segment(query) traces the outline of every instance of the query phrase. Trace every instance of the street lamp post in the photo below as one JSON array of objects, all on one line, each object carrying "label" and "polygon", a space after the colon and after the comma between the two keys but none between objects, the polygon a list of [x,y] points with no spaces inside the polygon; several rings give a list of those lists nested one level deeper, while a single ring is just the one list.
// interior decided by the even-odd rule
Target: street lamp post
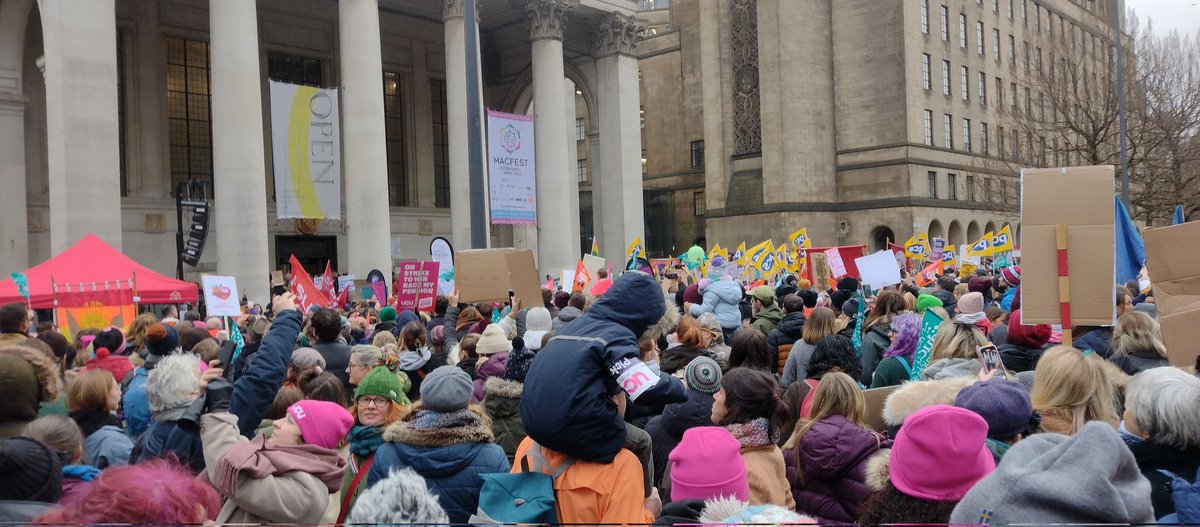
[{"label": "street lamp post", "polygon": [[1129,174],[1127,144],[1127,133],[1124,83],[1125,85],[1122,26],[1123,12],[1120,0],[1114,0],[1115,13],[1117,78],[1119,125],[1119,151],[1121,167],[1122,201],[1129,207]]}]

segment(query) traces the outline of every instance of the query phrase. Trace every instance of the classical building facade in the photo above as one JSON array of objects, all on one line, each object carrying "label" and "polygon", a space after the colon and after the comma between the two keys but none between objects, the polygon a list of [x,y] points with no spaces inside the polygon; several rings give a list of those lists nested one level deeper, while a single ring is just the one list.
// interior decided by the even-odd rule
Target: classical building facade
[{"label": "classical building facade", "polygon": [[[772,238],[778,243],[797,228],[806,227],[815,245],[868,244],[873,250],[923,231],[961,245],[1009,223],[1019,237],[1019,169],[1042,140],[1019,130],[1041,96],[1031,74],[1068,57],[1067,49],[1092,48],[1094,57],[1109,57],[1114,15],[1123,9],[1123,0],[660,0],[638,15],[648,24],[648,37],[639,46],[644,127],[644,176],[647,199],[647,242],[652,252],[678,254],[700,238],[726,245]],[[1060,166],[1072,160],[1038,160],[1042,166]]]},{"label": "classical building facade", "polygon": [[[478,34],[482,99],[487,108],[535,116],[538,228],[492,227],[491,244],[535,248],[543,271],[573,268],[581,243],[578,149],[586,148],[588,201],[596,203],[582,230],[597,233],[606,252],[617,258],[643,230],[637,41],[644,35],[634,0],[482,0],[477,27],[467,27],[460,0],[0,0],[0,269],[4,276],[45,260],[91,231],[160,273],[176,273],[175,189],[181,182],[198,181],[213,204],[211,231],[199,265],[185,270],[190,279],[206,273],[234,275],[249,298],[265,302],[269,273],[295,254],[320,269],[329,258],[337,269],[363,278],[370,269],[389,269],[393,258],[427,259],[430,238],[447,235],[458,248],[470,247],[470,217],[484,212],[469,205],[467,78],[464,55],[467,31]],[[342,217],[322,220],[276,219],[267,79],[340,89],[343,181]],[[577,142],[576,113],[587,116],[581,133],[588,141]]]}]

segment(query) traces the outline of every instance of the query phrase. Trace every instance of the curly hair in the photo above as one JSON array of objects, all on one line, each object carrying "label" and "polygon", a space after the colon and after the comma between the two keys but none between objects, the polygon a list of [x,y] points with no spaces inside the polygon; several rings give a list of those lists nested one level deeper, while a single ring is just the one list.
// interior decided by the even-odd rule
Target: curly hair
[{"label": "curly hair", "polygon": [[849,339],[839,333],[822,338],[816,345],[812,354],[808,368],[809,378],[819,379],[826,373],[836,368],[857,380],[861,375],[861,364]]},{"label": "curly hair", "polygon": [[869,526],[899,524],[947,524],[958,501],[933,501],[911,497],[899,491],[891,482],[887,481],[882,489],[872,491],[858,510],[858,525]]}]

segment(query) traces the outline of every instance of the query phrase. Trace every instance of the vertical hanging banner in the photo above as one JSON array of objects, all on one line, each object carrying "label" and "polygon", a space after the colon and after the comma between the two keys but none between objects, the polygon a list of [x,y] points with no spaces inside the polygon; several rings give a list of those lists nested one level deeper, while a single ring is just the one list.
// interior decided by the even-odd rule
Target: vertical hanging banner
[{"label": "vertical hanging banner", "polygon": [[491,224],[536,225],[536,196],[534,134],[534,125],[532,117],[489,110],[487,127],[488,145],[488,170]]},{"label": "vertical hanging banner", "polygon": [[277,213],[277,218],[341,219],[340,131],[337,90],[270,81],[270,92],[273,160]]},{"label": "vertical hanging banner", "polygon": [[70,338],[74,338],[82,329],[102,329],[113,326],[127,330],[129,325],[137,315],[137,309],[134,300],[132,281],[66,285],[67,292],[77,293],[67,297],[55,306],[55,314],[62,332]]}]

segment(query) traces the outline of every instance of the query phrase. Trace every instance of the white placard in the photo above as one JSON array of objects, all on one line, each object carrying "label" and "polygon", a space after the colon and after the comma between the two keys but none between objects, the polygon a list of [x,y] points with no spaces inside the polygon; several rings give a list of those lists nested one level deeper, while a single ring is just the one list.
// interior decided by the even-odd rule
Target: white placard
[{"label": "white placard", "polygon": [[341,205],[340,140],[337,90],[270,81],[273,165],[278,218],[341,219]]},{"label": "white placard", "polygon": [[869,286],[875,291],[901,282],[901,277],[899,265],[891,250],[883,250],[872,254],[854,259],[863,283]]},{"label": "white placard", "polygon": [[560,286],[563,290],[571,292],[574,284],[575,272],[574,270],[563,270],[562,272]]},{"label": "white placard", "polygon": [[206,316],[230,316],[235,317],[240,316],[241,312],[235,277],[231,276],[209,275],[202,275],[202,286],[205,299]]},{"label": "white placard", "polygon": [[836,248],[825,250],[830,271],[834,279],[840,278],[846,275],[847,273],[844,262],[838,249]]},{"label": "white placard", "polygon": [[533,118],[529,116],[500,112],[489,109],[487,117],[488,153],[488,170],[491,224],[511,224],[536,225],[536,187]]}]

